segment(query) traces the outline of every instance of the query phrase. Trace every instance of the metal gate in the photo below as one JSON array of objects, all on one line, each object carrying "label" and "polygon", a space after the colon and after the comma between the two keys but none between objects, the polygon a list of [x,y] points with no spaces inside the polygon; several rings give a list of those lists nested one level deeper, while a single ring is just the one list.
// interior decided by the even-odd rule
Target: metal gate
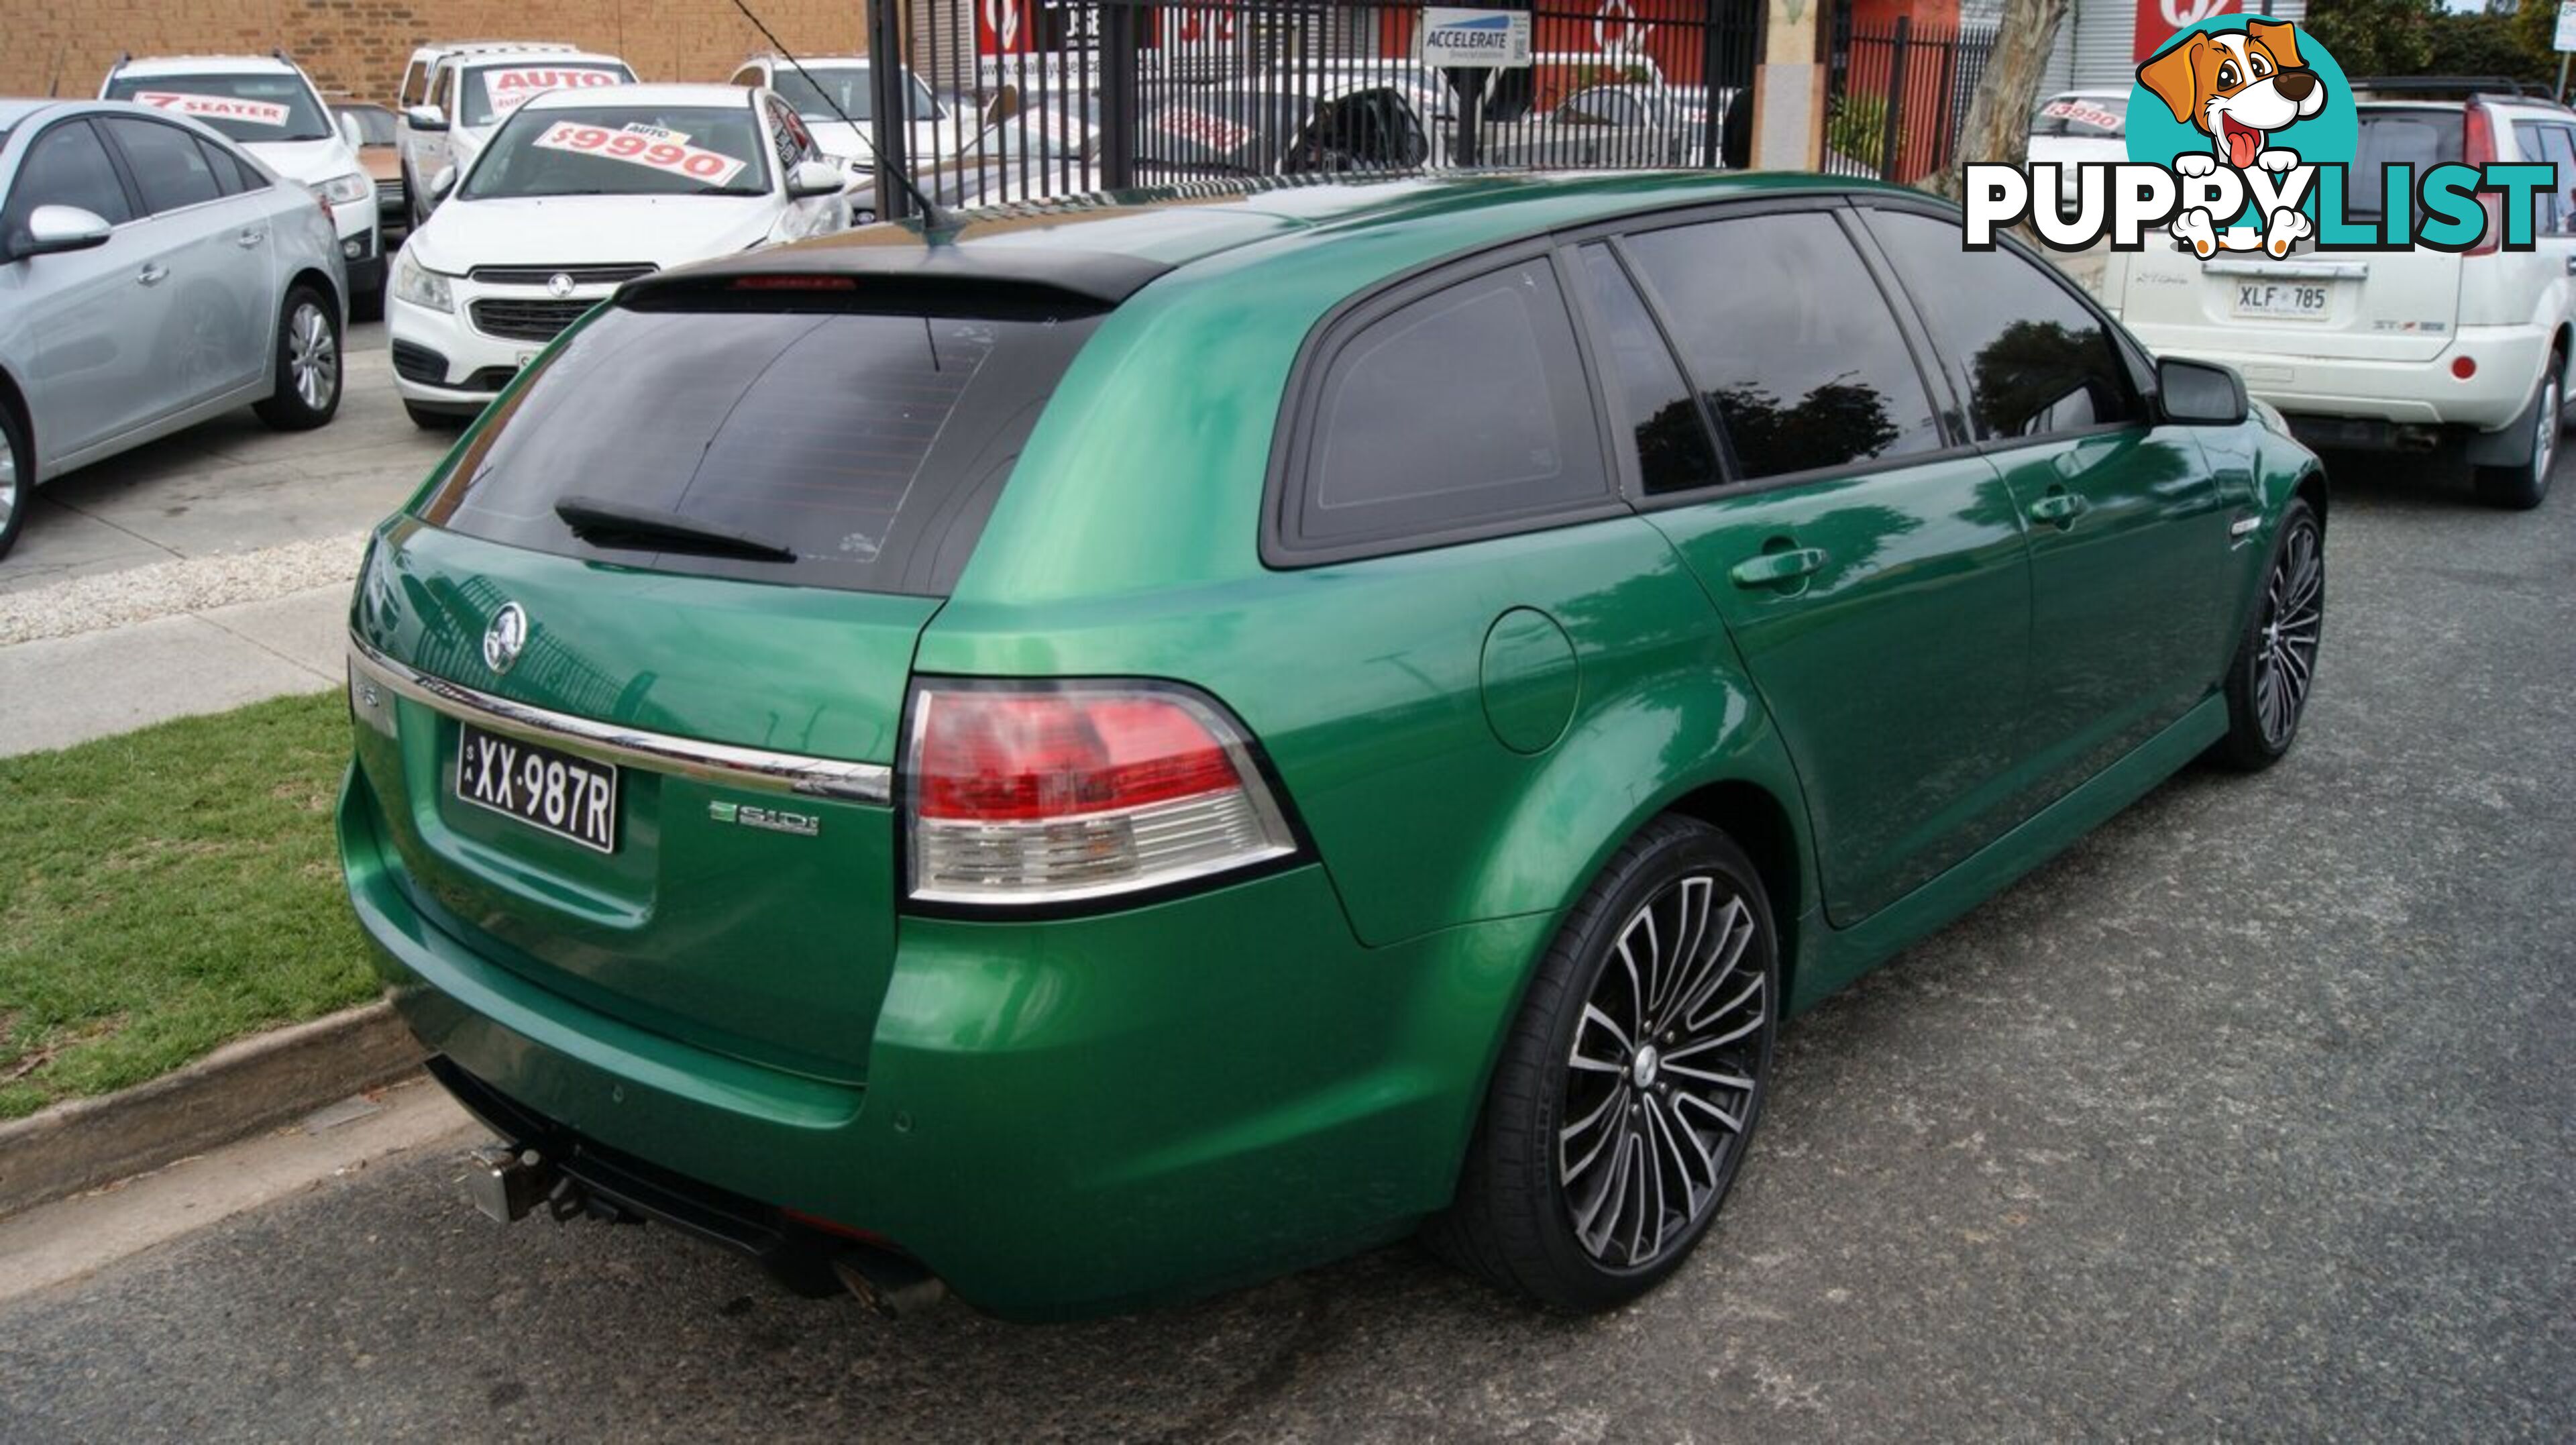
[{"label": "metal gate", "polygon": [[1827,71],[1827,105],[1824,170],[1833,173],[1917,183],[1955,165],[1967,113],[1997,41],[1994,27],[1917,26],[1904,14],[1885,24],[1856,23],[1850,5],[1836,8]]},{"label": "metal gate", "polygon": [[[871,54],[903,56],[903,67],[874,67],[866,127],[883,161],[904,165],[940,207],[1031,201],[1124,187],[1477,165],[1558,168],[1742,166],[1751,148],[1751,80],[1760,45],[1761,0],[1522,0],[1531,17],[1533,66],[1499,73],[1469,102],[1442,73],[1414,58],[1423,4],[1301,0],[1233,0],[1190,6],[1110,0],[881,0],[870,8]],[[880,168],[877,210],[896,217],[914,209]]]}]

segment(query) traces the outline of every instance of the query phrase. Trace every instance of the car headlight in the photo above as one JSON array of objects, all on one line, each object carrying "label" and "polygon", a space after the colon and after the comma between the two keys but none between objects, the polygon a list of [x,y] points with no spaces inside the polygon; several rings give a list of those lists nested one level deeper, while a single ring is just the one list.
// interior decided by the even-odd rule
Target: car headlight
[{"label": "car headlight", "polygon": [[372,199],[375,193],[374,185],[368,177],[359,173],[349,173],[322,182],[313,188],[325,199],[335,205],[349,205]]},{"label": "car headlight", "polygon": [[449,277],[428,269],[415,261],[410,248],[406,247],[399,255],[394,275],[394,293],[398,299],[429,309],[446,312],[454,309]]}]

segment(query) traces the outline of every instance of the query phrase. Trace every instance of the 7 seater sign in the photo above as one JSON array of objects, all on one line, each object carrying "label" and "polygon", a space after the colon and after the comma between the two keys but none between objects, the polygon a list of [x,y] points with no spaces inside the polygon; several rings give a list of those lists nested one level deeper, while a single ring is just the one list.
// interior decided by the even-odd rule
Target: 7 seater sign
[{"label": "7 seater sign", "polygon": [[1527,67],[1532,63],[1529,12],[1441,7],[1427,7],[1420,33],[1420,58],[1427,65],[1451,68],[1488,68]]}]

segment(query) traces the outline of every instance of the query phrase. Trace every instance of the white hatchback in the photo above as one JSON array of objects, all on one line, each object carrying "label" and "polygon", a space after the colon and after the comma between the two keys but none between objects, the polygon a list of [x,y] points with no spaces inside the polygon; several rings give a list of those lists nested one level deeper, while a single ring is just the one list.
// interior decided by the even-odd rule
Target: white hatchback
[{"label": "white hatchback", "polygon": [[427,426],[475,414],[565,329],[624,282],[667,267],[847,228],[849,215],[845,172],[823,160],[807,127],[773,91],[714,85],[635,85],[548,92],[517,108],[397,258],[386,313],[397,388],[415,422]]},{"label": "white hatchback", "polygon": [[[2311,447],[2419,450],[2466,462],[2482,499],[2511,509],[2537,506],[2546,492],[2567,405],[2570,346],[2576,342],[2576,112],[2547,101],[2491,93],[2444,100],[2397,100],[2367,91],[2359,96],[2360,146],[2348,174],[2350,219],[2376,223],[2382,214],[2381,167],[2403,161],[2420,174],[2436,163],[2536,162],[2556,166],[2556,191],[2540,198],[2533,249],[2505,251],[2492,210],[2487,238],[2470,251],[2336,249],[2301,240],[2287,259],[2228,257],[2203,262],[2187,250],[2160,246],[2108,259],[2101,295],[2136,337],[2157,353],[2222,362],[2241,372],[2249,392],[2277,408]],[[2405,93],[2419,93],[2441,82],[2408,80]]]}]

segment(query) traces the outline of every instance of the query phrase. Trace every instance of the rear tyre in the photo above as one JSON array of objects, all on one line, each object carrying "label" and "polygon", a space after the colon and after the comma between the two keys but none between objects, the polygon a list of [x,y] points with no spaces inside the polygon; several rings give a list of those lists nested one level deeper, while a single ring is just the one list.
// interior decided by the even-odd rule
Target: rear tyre
[{"label": "rear tyre", "polygon": [[2526,510],[2537,507],[2546,496],[2562,430],[2567,359],[2563,353],[2554,355],[2534,397],[2529,412],[2533,437],[2530,457],[2523,463],[2505,466],[2479,466],[2474,473],[2474,488],[2482,502],[2505,509]]},{"label": "rear tyre", "polygon": [[1659,817],[1621,848],[1574,909],[1542,960],[1501,1053],[1452,1207],[1425,1227],[1426,1243],[1461,1267],[1555,1309],[1586,1312],[1611,1308],[1646,1293],[1674,1272],[1705,1235],[1737,1173],[1765,1096],[1778,1014],[1776,937],[1766,896],[1750,861],[1726,835],[1695,819]]},{"label": "rear tyre", "polygon": [[339,317],[328,298],[311,287],[300,286],[289,292],[281,313],[272,396],[256,404],[254,410],[265,423],[278,430],[297,431],[318,428],[333,419],[341,398],[343,366]]},{"label": "rear tyre", "polygon": [[6,556],[23,527],[32,503],[35,478],[32,452],[24,430],[8,402],[0,400],[0,557]]},{"label": "rear tyre", "polygon": [[2225,683],[2230,731],[2213,751],[2217,759],[2243,772],[2261,771],[2278,761],[2293,745],[2313,682],[2321,635],[2325,591],[2321,525],[2306,500],[2293,500],[2283,514],[2260,598]]}]

